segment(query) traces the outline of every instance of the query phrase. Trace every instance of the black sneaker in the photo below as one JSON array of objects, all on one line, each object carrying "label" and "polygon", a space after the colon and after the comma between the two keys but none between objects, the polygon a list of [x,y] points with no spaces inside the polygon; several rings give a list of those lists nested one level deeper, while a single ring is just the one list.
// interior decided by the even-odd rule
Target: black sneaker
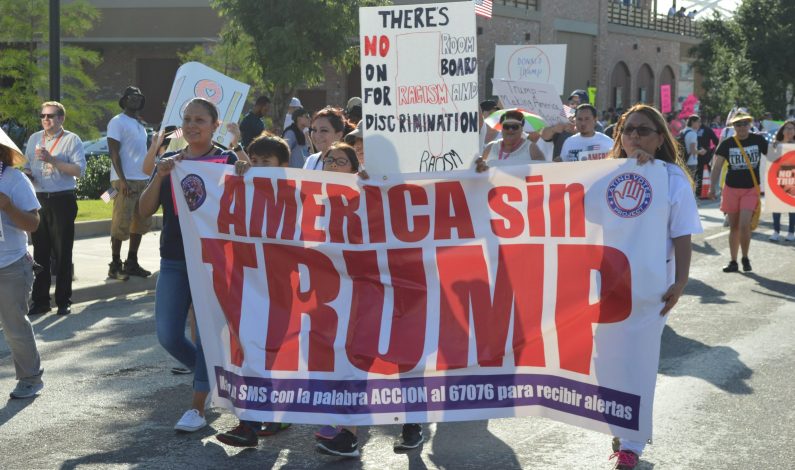
[{"label": "black sneaker", "polygon": [[146,270],[139,265],[137,261],[132,261],[128,260],[123,263],[123,272],[129,276],[135,276],[145,278],[151,276],[152,273],[150,271]]},{"label": "black sneaker", "polygon": [[325,454],[346,457],[359,457],[360,453],[358,447],[358,440],[356,436],[347,429],[343,429],[331,440],[318,441],[316,447],[320,452]]},{"label": "black sneaker", "polygon": [[739,270],[737,262],[735,260],[731,260],[727,266],[723,268],[723,272],[728,273],[734,272],[738,272]]},{"label": "black sneaker", "polygon": [[417,448],[423,443],[422,426],[419,424],[403,424],[401,435],[394,443],[392,448],[396,451],[409,450]]},{"label": "black sneaker", "polygon": [[123,265],[121,261],[112,261],[109,265],[108,278],[113,279],[122,280],[126,280],[130,277],[124,272]]},{"label": "black sneaker", "polygon": [[49,304],[38,304],[34,303],[29,310],[28,315],[29,316],[31,316],[46,313],[52,310]]},{"label": "black sneaker", "polygon": [[752,271],[752,266],[751,268],[750,260],[746,257],[742,257],[741,260],[742,265],[743,269],[744,272],[748,272]]},{"label": "black sneaker", "polygon": [[229,431],[216,435],[216,439],[226,445],[237,447],[256,447],[258,443],[258,439],[255,430],[248,425],[242,422],[240,422],[235,428]]}]

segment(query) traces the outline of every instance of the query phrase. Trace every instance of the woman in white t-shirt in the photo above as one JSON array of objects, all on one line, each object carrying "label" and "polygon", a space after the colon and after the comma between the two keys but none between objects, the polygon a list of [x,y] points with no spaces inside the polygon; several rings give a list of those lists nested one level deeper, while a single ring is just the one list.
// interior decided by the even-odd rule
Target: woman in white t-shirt
[{"label": "woman in white t-shirt", "polygon": [[43,387],[40,359],[32,326],[27,316],[29,299],[33,283],[33,261],[27,250],[28,232],[33,232],[38,228],[39,220],[38,210],[40,206],[30,180],[14,166],[23,164],[26,160],[17,147],[5,133],[0,129],[0,325],[11,353],[18,382],[11,394],[11,398],[29,398],[38,395]]},{"label": "woman in white t-shirt", "polygon": [[[640,164],[655,160],[664,161],[668,174],[668,202],[670,206],[667,239],[667,267],[668,265],[667,289],[661,300],[666,303],[659,315],[666,315],[675,305],[681,296],[688,281],[691,256],[691,235],[703,232],[693,191],[693,182],[688,173],[677,143],[672,136],[664,118],[655,108],[641,103],[629,109],[619,120],[616,126],[615,143],[611,153],[611,158],[636,158]],[[645,446],[645,442],[613,438],[613,457],[619,459],[615,468],[628,469],[634,468]]]},{"label": "woman in white t-shirt", "polygon": [[321,155],[336,142],[341,142],[348,126],[348,122],[345,117],[341,109],[332,107],[326,107],[315,113],[310,130],[310,135],[311,143],[316,153],[308,156],[304,164],[303,168],[313,170],[323,170],[323,165]]},{"label": "woman in white t-shirt", "polygon": [[535,161],[545,161],[544,155],[532,141],[528,140],[526,135],[523,131],[524,121],[524,115],[519,111],[507,111],[500,118],[502,137],[486,145],[482,156],[476,162],[478,172],[484,171],[490,166],[497,166],[521,164],[529,164]]}]

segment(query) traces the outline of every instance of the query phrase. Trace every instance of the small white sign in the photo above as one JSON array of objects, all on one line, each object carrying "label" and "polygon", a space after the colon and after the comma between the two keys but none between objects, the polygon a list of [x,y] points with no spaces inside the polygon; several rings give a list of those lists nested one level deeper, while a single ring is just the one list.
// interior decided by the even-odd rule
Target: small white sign
[{"label": "small white sign", "polygon": [[558,95],[564,94],[565,69],[567,45],[563,44],[559,45],[546,44],[544,45],[497,45],[495,51],[495,57],[494,78],[509,80],[552,84]]},{"label": "small white sign", "polygon": [[554,125],[561,122],[565,123],[569,122],[558,94],[551,85],[542,83],[532,83],[528,82],[493,79],[493,86],[494,94],[498,96],[505,108],[519,108],[542,117],[548,125]]}]

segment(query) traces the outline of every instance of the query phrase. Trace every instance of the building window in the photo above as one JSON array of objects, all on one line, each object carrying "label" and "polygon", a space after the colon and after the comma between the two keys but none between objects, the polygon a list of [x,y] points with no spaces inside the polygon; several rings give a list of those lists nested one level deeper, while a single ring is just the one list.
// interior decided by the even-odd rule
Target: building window
[{"label": "building window", "polygon": [[501,5],[518,8],[529,10],[538,10],[538,0],[495,0],[493,3],[496,5]]}]

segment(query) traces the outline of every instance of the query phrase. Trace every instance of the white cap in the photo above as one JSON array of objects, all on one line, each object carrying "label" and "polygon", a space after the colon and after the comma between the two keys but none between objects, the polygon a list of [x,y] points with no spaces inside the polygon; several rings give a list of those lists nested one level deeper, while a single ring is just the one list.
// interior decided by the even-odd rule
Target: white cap
[{"label": "white cap", "polygon": [[302,105],[300,101],[297,97],[293,97],[290,102],[289,105],[291,107],[302,107]]}]

